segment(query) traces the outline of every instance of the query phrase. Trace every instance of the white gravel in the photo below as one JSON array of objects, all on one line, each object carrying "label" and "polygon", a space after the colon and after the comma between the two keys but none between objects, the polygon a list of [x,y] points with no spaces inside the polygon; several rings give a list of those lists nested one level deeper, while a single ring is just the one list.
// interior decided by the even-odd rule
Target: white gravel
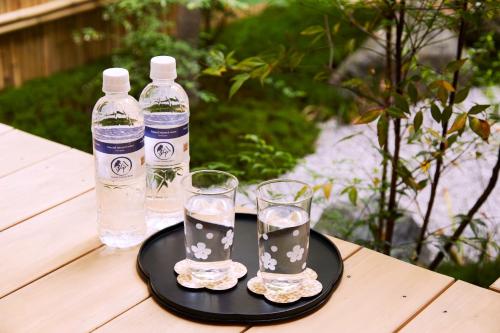
[{"label": "white gravel", "polygon": [[[355,178],[359,178],[362,184],[370,184],[374,177],[380,177],[381,158],[377,150],[378,146],[374,126],[358,125],[340,125],[333,119],[320,125],[321,133],[316,144],[316,153],[306,156],[295,169],[282,177],[302,180],[314,185],[333,179],[333,193],[329,200],[316,200],[312,210],[312,222],[318,221],[324,209],[329,205],[336,202],[348,203],[347,194],[339,195],[343,188]],[[429,230],[450,227],[453,222],[453,216],[466,213],[483,191],[490,177],[492,168],[496,160],[496,152],[498,148],[500,127],[493,128],[489,145],[476,140],[477,144],[472,146],[452,165],[448,168],[441,178],[430,223]],[[477,217],[483,218],[492,232],[496,234],[495,239],[499,241],[500,217],[500,184],[498,184],[486,203],[482,206]],[[489,99],[480,88],[472,88],[468,97],[455,111],[467,110],[474,104],[500,103],[500,86],[488,90]],[[421,223],[430,192],[430,185],[420,192],[415,201],[407,198],[401,198],[400,207],[407,208],[417,222]],[[405,140],[401,148],[401,154],[408,162],[409,166],[418,167],[423,158],[415,157],[416,153],[426,147],[419,144],[407,144]],[[254,207],[253,185],[246,188],[248,195],[239,195],[237,200],[239,204]],[[462,135],[461,141],[469,141],[477,137],[469,130]],[[431,126],[430,112],[424,112],[424,126]],[[460,151],[449,151],[445,163],[449,162]],[[360,190],[359,198],[365,198],[372,192]],[[476,151],[482,152],[481,158],[476,158]],[[352,135],[351,139],[341,140]],[[429,171],[433,176],[433,167]],[[424,173],[416,179],[422,179]],[[437,131],[439,126],[433,126]]]}]

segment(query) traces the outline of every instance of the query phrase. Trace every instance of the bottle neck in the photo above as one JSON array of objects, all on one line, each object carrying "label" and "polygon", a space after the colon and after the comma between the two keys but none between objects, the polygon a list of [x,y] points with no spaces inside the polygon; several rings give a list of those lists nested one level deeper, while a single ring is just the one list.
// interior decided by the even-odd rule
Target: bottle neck
[{"label": "bottle neck", "polygon": [[152,83],[156,85],[170,85],[174,84],[175,79],[152,79]]},{"label": "bottle neck", "polygon": [[122,98],[128,96],[128,91],[123,91],[125,92],[105,92],[105,95],[112,98]]}]

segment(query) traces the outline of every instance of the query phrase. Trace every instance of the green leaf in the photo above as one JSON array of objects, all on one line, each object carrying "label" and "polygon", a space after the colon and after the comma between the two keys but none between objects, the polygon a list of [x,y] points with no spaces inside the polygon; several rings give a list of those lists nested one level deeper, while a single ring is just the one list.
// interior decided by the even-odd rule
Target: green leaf
[{"label": "green leaf", "polygon": [[266,65],[266,64],[261,58],[257,57],[250,57],[244,59],[237,64],[233,66],[234,71],[235,70],[244,71],[248,71],[261,66]]},{"label": "green leaf", "polygon": [[431,89],[437,88],[441,88],[447,91],[447,92],[451,92],[455,91],[455,90],[451,84],[447,81],[443,80],[437,80],[433,82],[429,85],[430,90]]},{"label": "green leaf", "polygon": [[383,112],[383,109],[379,108],[377,109],[370,110],[366,112],[354,119],[353,124],[366,124],[371,122],[381,115],[380,114]]},{"label": "green leaf", "polygon": [[223,65],[222,67],[215,68],[211,67],[207,68],[201,72],[204,74],[214,76],[219,76],[219,78],[222,74],[222,73],[226,71],[226,69]]},{"label": "green leaf", "polygon": [[377,136],[380,147],[383,148],[385,145],[387,141],[388,123],[387,117],[385,116],[381,116],[378,121],[377,124]]},{"label": "green leaf", "polygon": [[431,106],[431,114],[434,120],[436,120],[438,122],[442,121],[441,120],[441,112],[438,106],[434,103],[432,103]]},{"label": "green leaf", "polygon": [[454,72],[460,70],[460,69],[468,59],[466,58],[464,59],[456,60],[451,62],[446,65],[446,69],[444,69],[448,72]]},{"label": "green leaf", "polygon": [[413,177],[412,174],[408,168],[401,163],[400,164],[399,162],[397,171],[398,173],[401,177],[404,183],[414,190],[416,191],[420,188],[419,187],[416,181]]},{"label": "green leaf", "polygon": [[421,111],[418,111],[415,116],[414,118],[414,122],[413,124],[415,132],[417,132],[420,128],[423,122],[423,115]]},{"label": "green leaf", "polygon": [[357,189],[355,187],[351,187],[348,193],[348,197],[351,203],[355,206],[356,206],[358,194]]},{"label": "green leaf", "polygon": [[461,131],[464,127],[466,122],[467,117],[467,113],[462,113],[456,117],[454,122],[452,126],[448,131],[447,134],[450,134],[457,131]]},{"label": "green leaf", "polygon": [[460,103],[464,101],[468,95],[470,87],[466,87],[466,88],[459,90],[455,95],[454,103],[456,104]]},{"label": "green leaf", "polygon": [[448,148],[452,146],[456,141],[458,137],[458,134],[454,134],[454,135],[449,136],[446,141],[446,148]]},{"label": "green leaf", "polygon": [[395,104],[395,106],[403,111],[403,112],[408,113],[409,113],[409,106],[407,100],[402,96],[398,94],[394,94]]},{"label": "green leaf", "polygon": [[291,69],[295,69],[301,62],[305,55],[304,53],[300,52],[294,52],[290,57],[289,64]]},{"label": "green leaf", "polygon": [[330,198],[333,184],[331,183],[333,182],[328,182],[324,184],[323,183],[322,188],[323,192],[325,197],[328,199]]},{"label": "green leaf", "polygon": [[468,114],[477,114],[487,109],[491,105],[482,105],[478,104],[471,107],[471,108],[468,112]]},{"label": "green leaf", "polygon": [[301,32],[300,34],[303,35],[313,35],[324,32],[324,28],[322,26],[318,25],[314,25],[308,27],[302,31]]},{"label": "green leaf", "polygon": [[250,78],[250,75],[247,73],[243,73],[235,76],[230,80],[234,81],[235,82],[231,85],[229,93],[229,98],[233,98],[232,97],[241,87],[244,82]]},{"label": "green leaf", "polygon": [[414,84],[410,82],[407,89],[408,90],[408,94],[413,104],[416,104],[418,101],[418,92]]},{"label": "green leaf", "polygon": [[387,110],[388,113],[391,117],[396,118],[407,118],[407,115],[400,109],[396,107],[389,107]]},{"label": "green leaf", "polygon": [[446,106],[443,110],[441,117],[443,122],[448,122],[452,114],[452,107],[448,106]]},{"label": "green leaf", "polygon": [[308,188],[308,187],[304,185],[296,194],[294,198],[294,201],[296,201],[304,194],[305,194]]},{"label": "green leaf", "polygon": [[480,119],[473,117],[469,117],[469,120],[470,126],[474,133],[476,133],[482,139],[487,142],[490,134],[490,126],[488,122],[486,120]]},{"label": "green leaf", "polygon": [[440,87],[437,92],[437,97],[439,101],[440,101],[442,105],[445,105],[448,99],[448,93],[446,89]]}]

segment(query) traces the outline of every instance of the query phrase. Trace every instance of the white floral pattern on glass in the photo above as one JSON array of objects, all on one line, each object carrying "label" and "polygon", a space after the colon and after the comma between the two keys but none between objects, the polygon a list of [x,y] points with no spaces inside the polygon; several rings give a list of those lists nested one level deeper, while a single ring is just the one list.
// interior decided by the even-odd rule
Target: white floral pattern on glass
[{"label": "white floral pattern on glass", "polygon": [[277,260],[271,257],[271,254],[267,252],[263,252],[265,253],[261,256],[261,261],[265,269],[268,269],[274,271],[277,263]]},{"label": "white floral pattern on glass", "polygon": [[278,251],[278,247],[273,245],[273,246],[270,247],[271,251],[273,252],[277,252]]},{"label": "white floral pattern on glass", "polygon": [[197,223],[196,226],[197,229],[199,230],[203,229],[203,225],[201,223]]},{"label": "white floral pattern on glass", "polygon": [[292,234],[294,237],[297,237],[299,234],[300,233],[299,230],[294,230]]},{"label": "white floral pattern on glass", "polygon": [[268,240],[268,236],[265,232],[262,236],[262,237],[264,240]]},{"label": "white floral pattern on glass", "polygon": [[197,246],[192,245],[191,248],[191,249],[193,252],[195,257],[198,259],[206,260],[211,253],[212,252],[210,248],[207,248],[205,243],[201,242],[199,242],[198,241]]},{"label": "white floral pattern on glass", "polygon": [[225,236],[221,239],[221,243],[224,244],[224,249],[228,249],[233,243],[233,240],[234,234],[232,229],[228,230]]},{"label": "white floral pattern on glass", "polygon": [[292,249],[292,251],[287,252],[286,256],[290,258],[290,262],[300,261],[301,260],[304,253],[304,248],[301,248],[300,245],[295,245]]},{"label": "white floral pattern on glass", "polygon": [[213,237],[213,233],[207,233],[206,236],[207,239],[212,239]]}]

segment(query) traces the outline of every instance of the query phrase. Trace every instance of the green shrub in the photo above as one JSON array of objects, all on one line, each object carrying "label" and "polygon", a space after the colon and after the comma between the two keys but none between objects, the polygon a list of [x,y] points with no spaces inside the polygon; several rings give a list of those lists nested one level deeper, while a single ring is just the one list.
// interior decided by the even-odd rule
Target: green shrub
[{"label": "green shrub", "polygon": [[479,263],[471,262],[460,265],[450,261],[444,262],[438,267],[437,271],[443,274],[445,274],[457,279],[463,280],[473,284],[487,288],[499,277],[500,271],[500,257],[497,257],[496,259]]},{"label": "green shrub", "polygon": [[17,128],[51,140],[59,142],[84,151],[91,152],[91,140],[90,123],[92,108],[97,98],[101,95],[100,87],[94,84],[104,68],[108,67],[109,62],[105,60],[93,64],[81,67],[75,70],[59,73],[46,78],[35,79],[25,83],[22,87],[8,89],[0,93],[0,122],[9,124]]},{"label": "green shrub", "polygon": [[[103,94],[100,90],[100,78],[102,70],[109,66],[109,62],[105,60],[73,70],[56,74],[50,77],[29,81],[19,88],[13,88],[0,92],[0,122],[9,124],[17,128],[84,151],[92,152],[90,124],[92,108],[96,101]],[[318,133],[315,124],[306,120],[304,115],[292,105],[288,105],[276,102],[258,102],[250,100],[239,101],[237,98],[224,104],[200,104],[191,106],[190,138],[191,142],[191,165],[195,167],[216,161],[225,163],[229,154],[238,155],[240,138],[247,134],[256,134],[274,147],[299,157],[312,152],[315,139]],[[256,177],[255,173],[247,172],[248,177]],[[293,164],[285,164],[290,168]]]},{"label": "green shrub", "polygon": [[[338,31],[342,32],[333,35],[334,52],[333,67],[338,66],[353,49],[362,43],[365,37],[358,29],[341,19],[342,15],[337,8],[325,2],[321,3],[312,1],[292,1],[286,6],[269,6],[262,13],[235,21],[226,27],[215,42],[224,46],[226,52],[235,51],[236,59],[241,59],[272,51],[276,51],[282,46],[291,51],[306,54],[297,68],[272,74],[272,81],[268,86],[263,88],[256,84],[245,83],[245,87],[238,93],[266,99],[281,98],[288,96],[286,88],[294,91],[303,92],[305,96],[296,99],[300,108],[304,108],[308,105],[318,105],[327,110],[329,115],[340,115],[343,119],[350,110],[351,100],[337,87],[325,83],[326,76],[321,80],[316,80],[315,76],[326,68],[328,61],[329,51],[324,38],[311,45],[311,37],[301,35],[301,31],[312,25],[322,25],[325,12],[330,16],[330,24],[338,24]],[[370,9],[364,9],[357,14],[361,23],[369,18]],[[317,8],[321,6],[327,8]]]},{"label": "green shrub", "polygon": [[291,106],[268,102],[259,102],[251,100],[240,101],[236,99],[229,103],[216,105],[212,104],[204,105],[192,110],[190,127],[191,157],[192,165],[196,166],[211,162],[226,162],[229,154],[238,154],[238,142],[242,142],[238,138],[246,134],[255,134],[277,149],[288,152],[295,156],[301,156],[313,152],[314,142],[319,131],[314,123],[307,121],[304,116],[298,110]]}]

